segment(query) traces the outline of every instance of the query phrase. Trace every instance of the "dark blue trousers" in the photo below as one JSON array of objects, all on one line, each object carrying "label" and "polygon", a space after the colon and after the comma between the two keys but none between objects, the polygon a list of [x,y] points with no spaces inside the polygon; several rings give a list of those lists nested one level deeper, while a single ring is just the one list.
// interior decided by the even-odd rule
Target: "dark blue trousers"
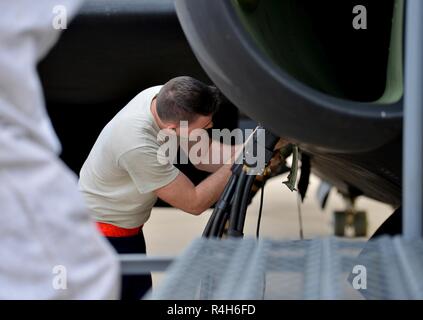
[{"label": "dark blue trousers", "polygon": [[[152,286],[152,281],[151,274],[146,275],[132,275],[122,276],[122,280],[121,297],[122,300],[138,300],[142,298],[145,294]],[[146,248],[145,241],[143,233],[141,229],[139,234],[134,236],[126,237],[107,237],[108,240],[115,249],[119,254],[146,254]]]}]

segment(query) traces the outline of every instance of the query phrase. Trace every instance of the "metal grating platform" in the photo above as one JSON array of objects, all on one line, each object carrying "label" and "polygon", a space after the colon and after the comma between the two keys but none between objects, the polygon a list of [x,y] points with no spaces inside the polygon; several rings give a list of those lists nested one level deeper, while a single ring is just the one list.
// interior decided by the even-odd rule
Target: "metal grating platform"
[{"label": "metal grating platform", "polygon": [[[423,241],[408,242],[401,238],[382,237],[371,242],[333,238],[299,241],[280,241],[265,239],[257,240],[253,238],[219,240],[202,238],[195,240],[169,268],[161,284],[146,297],[149,299],[331,299],[423,299],[423,279],[420,274],[423,269]],[[356,290],[351,284],[352,278],[360,275],[359,285],[366,284],[366,289]],[[356,264],[365,266],[365,275],[362,266],[357,274],[350,274]]]}]

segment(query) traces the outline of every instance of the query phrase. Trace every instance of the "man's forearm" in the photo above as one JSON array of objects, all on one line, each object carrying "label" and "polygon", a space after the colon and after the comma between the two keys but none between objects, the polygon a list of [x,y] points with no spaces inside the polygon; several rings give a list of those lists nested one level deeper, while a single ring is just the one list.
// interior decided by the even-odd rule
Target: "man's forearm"
[{"label": "man's forearm", "polygon": [[204,158],[202,162],[195,166],[197,169],[208,172],[215,172],[221,168],[223,164],[228,162],[229,158],[234,158],[236,153],[243,145],[230,145],[224,144],[217,142],[212,142],[210,146],[208,154]]},{"label": "man's forearm", "polygon": [[231,173],[231,165],[226,164],[221,166],[218,170],[203,181],[195,187],[196,198],[198,202],[198,209],[199,213],[204,211],[209,208],[218,200],[224,189],[230,177]]}]

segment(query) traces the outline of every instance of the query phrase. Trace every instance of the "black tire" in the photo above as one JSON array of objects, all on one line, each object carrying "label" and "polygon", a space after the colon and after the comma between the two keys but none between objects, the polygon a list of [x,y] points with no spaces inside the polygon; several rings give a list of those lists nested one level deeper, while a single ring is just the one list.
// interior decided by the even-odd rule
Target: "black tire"
[{"label": "black tire", "polygon": [[347,215],[345,211],[335,211],[334,214],[334,232],[335,236],[342,237],[346,236],[345,235],[345,231],[347,220]]},{"label": "black tire", "polygon": [[354,214],[354,219],[353,226],[354,224],[355,237],[363,237],[367,236],[368,228],[367,213],[364,211],[359,211]]}]

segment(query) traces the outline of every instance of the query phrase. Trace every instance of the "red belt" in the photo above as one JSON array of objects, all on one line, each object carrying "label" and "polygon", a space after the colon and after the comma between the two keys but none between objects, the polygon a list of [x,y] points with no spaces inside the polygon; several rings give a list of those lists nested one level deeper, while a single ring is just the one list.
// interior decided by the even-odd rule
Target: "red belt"
[{"label": "red belt", "polygon": [[96,222],[97,227],[102,234],[107,237],[126,237],[138,235],[141,230],[143,226],[143,224],[139,227],[129,229],[116,226],[111,224],[100,222]]}]

